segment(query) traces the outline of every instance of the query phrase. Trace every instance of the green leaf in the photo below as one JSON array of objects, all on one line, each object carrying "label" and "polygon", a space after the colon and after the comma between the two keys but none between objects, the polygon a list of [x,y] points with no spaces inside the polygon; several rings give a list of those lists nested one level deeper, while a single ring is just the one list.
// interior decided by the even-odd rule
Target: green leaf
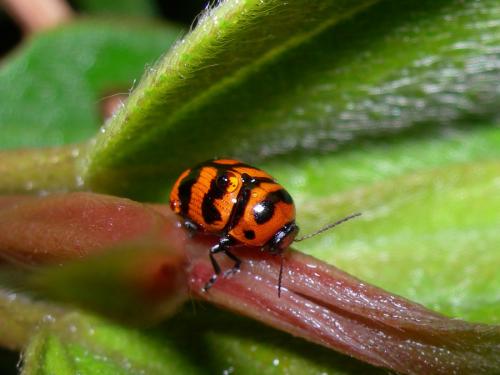
[{"label": "green leaf", "polygon": [[[60,145],[86,140],[94,134],[102,123],[102,108],[106,96],[115,94],[117,90],[126,94],[143,71],[146,64],[151,63],[179,37],[180,28],[171,25],[147,24],[143,22],[129,20],[125,22],[86,19],[62,26],[55,30],[39,34],[29,40],[3,62],[0,73],[0,149],[34,146],[38,147]],[[0,193],[25,192],[31,193],[76,190],[82,189],[82,182],[79,159],[85,146],[70,146],[62,148],[0,152]],[[134,32],[130,33],[130,27],[134,27]]]},{"label": "green leaf", "polygon": [[25,356],[25,360],[26,366],[23,371],[24,374],[48,374],[52,373],[63,374],[61,375],[75,373],[75,368],[73,365],[74,360],[70,355],[67,349],[56,336],[46,331],[42,331],[33,337],[27,350]]},{"label": "green leaf", "polygon": [[27,375],[36,374],[130,374],[145,373],[149,374],[190,373],[195,369],[189,362],[178,356],[174,345],[166,345],[152,335],[145,334],[135,330],[125,328],[102,319],[77,313],[72,313],[51,323],[32,338],[25,353],[24,359],[23,374]]},{"label": "green leaf", "polygon": [[375,1],[322,0],[312,4],[303,2],[250,1],[224,2],[201,18],[197,27],[159,62],[133,93],[126,107],[103,129],[89,155],[83,178],[92,189],[151,199],[163,195],[174,178],[183,168],[205,159],[228,155],[254,162],[279,154],[289,155],[298,151],[329,152],[364,137],[379,137],[410,128],[448,127],[472,118],[492,119],[497,111],[499,70],[496,49],[500,36],[498,3],[494,0],[480,2],[438,1],[383,2],[368,8]]},{"label": "green leaf", "polygon": [[40,302],[35,302],[19,293],[13,293],[2,288],[0,291],[0,320],[2,323],[0,326],[0,346],[14,350],[23,348],[27,344],[37,327],[45,321],[50,322],[62,314],[62,309],[48,303]]},{"label": "green leaf", "polygon": [[429,132],[406,138],[387,139],[376,142],[364,142],[360,146],[335,155],[305,156],[272,161],[264,165],[291,193],[297,205],[297,220],[303,233],[309,233],[326,224],[353,212],[364,212],[362,217],[322,235],[297,245],[299,249],[318,257],[360,278],[448,315],[479,322],[498,323],[500,304],[497,291],[500,279],[495,267],[500,261],[498,228],[500,224],[500,186],[497,178],[500,173],[500,126],[476,123],[474,127],[457,129],[452,132]]},{"label": "green leaf", "polygon": [[[188,308],[183,314],[160,326],[150,329],[136,330],[117,325],[99,318],[77,313],[73,313],[44,325],[31,340],[24,356],[23,374],[48,373],[66,374],[65,370],[87,374],[128,374],[143,371],[149,374],[198,374],[230,372],[251,374],[261,370],[266,374],[278,374],[288,371],[307,375],[325,371],[332,374],[368,373],[383,373],[359,362],[275,331],[248,320],[204,306],[200,311],[194,312]],[[186,333],[186,327],[191,327],[191,333]]]},{"label": "green leaf", "polygon": [[88,19],[71,23],[28,39],[24,44],[4,61],[0,69],[0,137],[0,148],[55,146],[86,140],[95,134],[102,122],[100,111],[103,98],[118,91],[126,93],[144,70],[145,65],[153,63],[180,35],[180,29],[175,26],[152,25],[137,21],[128,21],[94,20]]},{"label": "green leaf", "polygon": [[438,168],[423,169],[418,172],[383,179],[358,188],[323,197],[310,198],[299,207],[298,221],[306,224],[302,227],[306,233],[314,230],[322,223],[334,220],[352,212],[363,211],[363,216],[336,229],[334,233],[326,234],[302,243],[297,247],[330,263],[364,280],[423,304],[432,309],[467,320],[491,323],[499,323],[500,302],[497,297],[500,278],[496,265],[500,263],[500,254],[497,250],[500,239],[498,228],[500,224],[500,185],[498,181],[500,162],[498,157],[495,161],[481,160]]}]

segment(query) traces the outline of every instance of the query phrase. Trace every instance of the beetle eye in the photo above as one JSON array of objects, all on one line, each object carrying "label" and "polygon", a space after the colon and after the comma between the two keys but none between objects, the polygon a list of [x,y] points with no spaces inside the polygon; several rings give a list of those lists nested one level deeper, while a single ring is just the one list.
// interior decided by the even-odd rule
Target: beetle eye
[{"label": "beetle eye", "polygon": [[239,180],[238,178],[234,173],[230,172],[227,172],[222,175],[218,177],[217,178],[217,186],[222,190],[228,193],[230,193],[236,190],[239,184]]}]

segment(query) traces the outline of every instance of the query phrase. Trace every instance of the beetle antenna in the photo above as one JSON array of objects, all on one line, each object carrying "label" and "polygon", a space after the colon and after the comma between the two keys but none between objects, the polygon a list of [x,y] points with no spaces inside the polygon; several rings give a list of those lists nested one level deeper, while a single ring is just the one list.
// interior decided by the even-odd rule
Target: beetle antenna
[{"label": "beetle antenna", "polygon": [[282,251],[280,254],[280,268],[278,282],[278,296],[280,299],[281,291],[282,280],[283,262],[284,258],[283,253]]},{"label": "beetle antenna", "polygon": [[328,224],[320,229],[314,232],[295,239],[294,242],[299,242],[309,238],[313,237],[338,225],[361,215],[361,213],[355,213],[341,219],[336,222]]}]

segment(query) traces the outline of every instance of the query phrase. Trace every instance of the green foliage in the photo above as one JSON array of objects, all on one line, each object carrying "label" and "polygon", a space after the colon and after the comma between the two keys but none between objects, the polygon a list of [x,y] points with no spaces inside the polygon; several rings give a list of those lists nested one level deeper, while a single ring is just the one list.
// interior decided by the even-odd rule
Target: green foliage
[{"label": "green foliage", "polygon": [[[21,193],[19,192],[32,193],[41,193],[79,190],[82,186],[82,182],[79,176],[79,157],[83,153],[80,145],[66,147],[33,149],[26,149],[10,151],[0,151],[0,192],[4,194]],[[20,130],[24,127],[19,127],[18,132],[21,133]]]},{"label": "green foliage", "polygon": [[437,1],[384,2],[366,9],[371,1],[334,1],[303,2],[255,1],[225,2],[201,19],[198,26],[184,41],[173,48],[135,90],[127,105],[104,129],[90,155],[84,176],[90,188],[154,200],[165,194],[173,179],[182,169],[202,160],[218,156],[232,156],[258,163],[272,155],[293,154],[300,150],[312,152],[329,152],[364,137],[379,137],[396,133],[408,128],[445,127],[474,118],[492,118],[497,111],[499,70],[495,66],[500,30],[497,22],[500,10],[495,0],[479,2]]},{"label": "green foliage", "polygon": [[364,212],[362,217],[335,230],[297,245],[301,249],[365,280],[449,315],[480,322],[500,323],[500,304],[496,296],[500,278],[495,266],[500,260],[500,254],[496,250],[500,241],[500,235],[497,229],[500,223],[500,186],[497,180],[500,169],[500,131],[498,126],[476,123],[473,128],[455,128],[453,132],[430,132],[364,143],[338,154],[295,158],[293,163],[286,159],[270,162],[267,168],[291,191],[297,205],[297,219],[304,233],[312,232],[322,225],[353,212]]},{"label": "green foliage", "polygon": [[[228,371],[251,374],[259,371],[265,374],[295,373],[300,374],[316,374],[323,371],[334,374],[368,373],[378,374],[383,372],[344,356],[274,331],[248,320],[204,306],[200,306],[195,312],[190,308],[180,315],[153,329],[138,329],[125,328],[103,319],[79,313],[71,313],[60,319],[53,320],[49,328],[41,330],[32,339],[25,353],[23,375],[46,373],[69,374],[77,372],[84,374],[135,374],[141,371],[150,374],[212,374]],[[186,334],[186,326],[191,328],[191,334]]]},{"label": "green foliage", "polygon": [[[57,190],[80,188],[78,180],[92,190],[148,199],[163,199],[176,174],[193,163],[216,156],[240,157],[270,171],[292,194],[297,203],[298,221],[304,234],[353,211],[363,211],[363,216],[331,232],[301,244],[300,248],[366,280],[447,314],[476,321],[498,323],[500,192],[500,129],[498,125],[500,10],[498,1],[349,1],[333,0],[288,2],[226,1],[199,20],[199,26],[149,70],[123,109],[102,130],[84,158],[52,168],[61,179],[43,180],[48,163],[23,165],[31,156],[0,155],[8,173],[0,174],[0,191],[26,192],[26,185]],[[0,292],[0,343],[13,342],[18,348],[29,341],[24,370],[26,374],[50,372],[125,373],[143,370],[153,373],[220,373],[224,370],[240,373],[315,373],[350,374],[378,372],[365,365],[239,318],[201,306],[189,305],[184,313],[153,329],[132,329],[75,313],[66,314],[53,306],[32,303]],[[109,90],[125,90],[179,35],[179,30],[122,26],[92,21],[80,21],[31,40],[0,68],[0,147],[59,145],[84,140],[94,134],[99,123],[98,101]],[[44,316],[43,328],[30,339],[33,329]],[[66,148],[53,151],[61,157],[69,154]]]},{"label": "green foliage", "polygon": [[125,328],[99,318],[83,315],[79,313],[72,313],[59,320],[52,322],[49,329],[40,330],[32,339],[26,351],[24,362],[23,374],[27,375],[36,374],[72,374],[76,373],[87,374],[136,374],[140,372],[151,374],[182,373],[192,373],[193,367],[189,362],[184,361],[176,356],[174,347],[167,345],[150,335],[144,334],[136,330]]},{"label": "green foliage", "polygon": [[[105,96],[121,92],[127,92],[144,70],[146,64],[152,64],[180,35],[179,27],[154,25],[136,21],[120,21],[89,19],[70,23],[27,40],[25,44],[4,61],[0,73],[0,148],[54,146],[86,140],[95,134],[101,123],[100,104]],[[135,30],[132,34],[130,28]]]},{"label": "green foliage", "polygon": [[364,280],[410,298],[438,311],[468,320],[490,323],[500,323],[499,308],[497,293],[500,277],[495,267],[500,261],[500,254],[495,250],[500,242],[500,234],[498,230],[500,206],[500,185],[496,181],[500,167],[499,160],[491,161],[481,160],[439,168],[422,169],[418,172],[384,179],[359,188],[306,201],[299,212],[306,232],[314,230],[319,222],[328,222],[329,216],[340,217],[354,211],[363,211],[363,217],[335,230],[335,234],[324,235],[303,243],[298,247]]}]

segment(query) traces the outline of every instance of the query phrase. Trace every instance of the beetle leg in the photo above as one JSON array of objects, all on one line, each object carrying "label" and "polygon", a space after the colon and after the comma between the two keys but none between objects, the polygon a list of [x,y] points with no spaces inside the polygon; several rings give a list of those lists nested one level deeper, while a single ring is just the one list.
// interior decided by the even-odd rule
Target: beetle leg
[{"label": "beetle leg", "polygon": [[241,264],[241,260],[233,254],[227,249],[223,251],[227,256],[235,262],[232,268],[224,272],[223,277],[227,277],[239,271]]},{"label": "beetle leg", "polygon": [[231,259],[235,261],[235,264],[233,268],[228,271],[232,271],[229,273],[226,271],[223,276],[225,277],[229,274],[233,274],[240,268],[241,260],[228,251],[228,247],[234,242],[233,238],[227,236],[222,238],[219,242],[210,249],[209,256],[212,265],[214,270],[214,273],[204,287],[202,291],[206,291],[211,288],[216,281],[221,272],[220,266],[216,260],[214,254],[221,252],[223,252]]},{"label": "beetle leg", "polygon": [[204,292],[208,291],[216,281],[218,276],[221,272],[220,266],[219,265],[214,256],[214,254],[224,250],[218,243],[210,249],[209,256],[212,265],[214,270],[214,274],[211,276],[209,280],[205,285],[203,289]]}]

